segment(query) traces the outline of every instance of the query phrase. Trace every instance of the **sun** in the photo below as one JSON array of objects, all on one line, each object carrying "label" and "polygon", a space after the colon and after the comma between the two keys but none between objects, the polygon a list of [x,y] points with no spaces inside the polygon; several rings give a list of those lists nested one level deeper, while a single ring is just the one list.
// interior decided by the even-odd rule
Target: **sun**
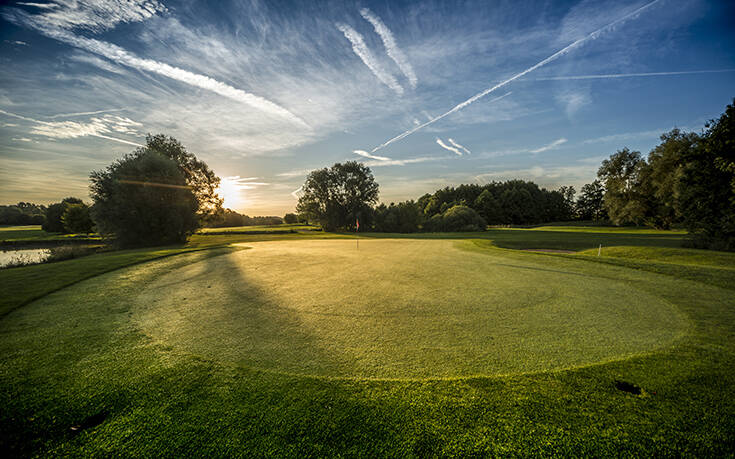
[{"label": "sun", "polygon": [[223,206],[233,210],[242,206],[244,203],[243,189],[245,188],[239,183],[240,177],[236,176],[232,177],[228,177],[222,178],[219,186],[215,191],[224,201]]}]

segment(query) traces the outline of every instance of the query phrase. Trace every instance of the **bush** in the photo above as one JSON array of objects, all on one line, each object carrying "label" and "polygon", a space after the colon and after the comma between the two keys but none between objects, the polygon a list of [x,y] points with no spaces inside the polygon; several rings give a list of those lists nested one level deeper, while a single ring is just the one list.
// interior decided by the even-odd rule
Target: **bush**
[{"label": "bush", "polygon": [[298,222],[298,218],[296,214],[292,213],[288,213],[284,215],[283,221],[287,224],[294,224]]},{"label": "bush", "polygon": [[435,232],[439,231],[450,232],[461,232],[484,231],[487,225],[484,219],[472,208],[462,205],[455,205],[439,215],[436,215],[429,220],[425,226],[425,230]]}]

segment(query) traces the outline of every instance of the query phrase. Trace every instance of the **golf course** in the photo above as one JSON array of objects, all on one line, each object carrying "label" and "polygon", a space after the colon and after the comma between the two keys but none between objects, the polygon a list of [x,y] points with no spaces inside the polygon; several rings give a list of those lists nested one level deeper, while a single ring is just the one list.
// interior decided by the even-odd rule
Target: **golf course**
[{"label": "golf course", "polygon": [[[735,425],[735,254],[682,248],[685,232],[626,228],[548,226],[524,229],[494,229],[480,233],[352,234],[296,230],[291,233],[231,231],[197,234],[183,246],[103,252],[72,260],[0,270],[3,297],[0,322],[1,447],[12,455],[175,456],[196,450],[201,456],[363,456],[508,455],[673,455],[714,456],[732,454]],[[39,238],[39,230],[27,227],[28,238]]]}]

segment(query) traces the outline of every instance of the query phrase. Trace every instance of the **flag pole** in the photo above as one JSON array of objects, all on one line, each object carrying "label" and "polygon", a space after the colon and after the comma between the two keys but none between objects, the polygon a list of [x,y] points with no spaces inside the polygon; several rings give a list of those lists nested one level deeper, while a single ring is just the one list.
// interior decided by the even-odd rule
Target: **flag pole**
[{"label": "flag pole", "polygon": [[355,232],[356,236],[356,249],[359,250],[359,238],[357,235],[359,228],[359,220],[360,219],[356,218],[356,228]]}]

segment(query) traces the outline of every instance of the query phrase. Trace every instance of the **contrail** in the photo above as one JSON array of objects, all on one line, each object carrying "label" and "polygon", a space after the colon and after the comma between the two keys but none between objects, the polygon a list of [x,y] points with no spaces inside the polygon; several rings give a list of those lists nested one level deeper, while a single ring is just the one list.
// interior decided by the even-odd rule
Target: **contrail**
[{"label": "contrail", "polygon": [[396,44],[394,36],[390,30],[379,17],[375,15],[367,8],[361,8],[360,13],[364,19],[371,23],[375,31],[381,38],[388,55],[398,66],[408,80],[411,87],[415,89],[417,85],[417,78],[413,69],[403,52]]},{"label": "contrail", "polygon": [[448,145],[444,143],[441,139],[437,137],[436,139],[436,143],[443,148],[456,154],[460,156],[462,156],[462,152],[457,148]]},{"label": "contrail", "polygon": [[465,147],[461,145],[456,142],[451,138],[448,138],[448,141],[454,146],[465,151],[467,154],[471,154],[471,151],[470,151]]},{"label": "contrail", "polygon": [[653,1],[614,21],[579,39],[570,44],[534,65],[519,73],[475,95],[454,107],[443,114],[431,119],[430,120],[387,141],[371,150],[371,154],[393,143],[447,116],[460,110],[478,100],[533,71],[550,63],[586,42],[597,38],[603,33],[628,20],[637,16],[644,11],[660,1],[661,0],[653,0]]},{"label": "contrail", "polygon": [[403,87],[399,85],[395,78],[380,65],[379,61],[377,61],[365,43],[363,37],[351,27],[345,24],[338,23],[336,26],[351,43],[353,51],[371,71],[381,82],[393,90],[399,95],[403,95]]},{"label": "contrail", "polygon": [[[574,75],[546,77],[542,77],[530,79],[530,81],[547,81],[568,80],[606,79],[619,78],[641,77],[662,76],[689,75],[699,74],[718,73],[735,72],[735,69],[719,69],[715,70],[704,70],[684,71],[662,72],[629,73],[615,74]],[[529,81],[528,79],[524,79],[524,81]]]},{"label": "contrail", "polygon": [[[416,126],[413,128],[387,141],[371,150],[371,154],[389,145],[394,142],[402,139],[427,126],[432,124],[441,119],[453,113],[463,107],[457,108],[459,105],[453,109],[443,114],[433,118],[426,122]],[[489,102],[494,102],[510,95],[513,92],[509,92],[493,99]]]},{"label": "contrail", "polygon": [[392,159],[391,158],[380,156],[373,155],[363,150],[353,150],[354,153],[364,157],[367,158],[382,161],[389,161]]},{"label": "contrail", "polygon": [[535,153],[533,154],[544,152],[555,148],[567,142],[567,138],[560,138],[548,144],[538,148],[537,149],[529,150],[530,153]]},{"label": "contrail", "polygon": [[48,116],[45,118],[52,119],[70,117],[82,116],[87,115],[91,115],[107,113],[123,111],[126,109],[121,108],[119,109],[112,109],[93,111],[89,112],[85,112],[65,113]]}]

